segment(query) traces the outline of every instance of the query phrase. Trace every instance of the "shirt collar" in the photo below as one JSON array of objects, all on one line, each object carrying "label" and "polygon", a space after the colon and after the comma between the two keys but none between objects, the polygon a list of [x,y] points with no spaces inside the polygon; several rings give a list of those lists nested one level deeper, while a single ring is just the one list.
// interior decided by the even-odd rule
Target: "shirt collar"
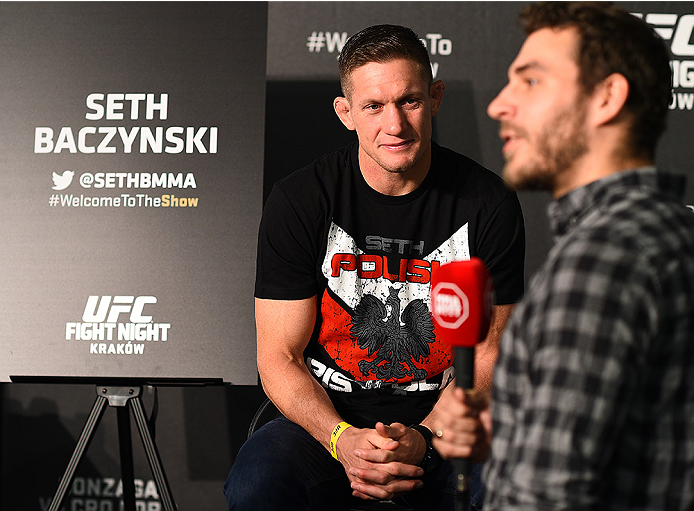
[{"label": "shirt collar", "polygon": [[626,188],[634,189],[638,188],[653,191],[659,190],[679,198],[683,196],[686,178],[681,175],[676,175],[656,170],[655,166],[646,166],[619,172],[579,188],[550,203],[548,207],[548,215],[552,232],[556,237],[565,234],[587,214],[599,207],[609,197]]}]

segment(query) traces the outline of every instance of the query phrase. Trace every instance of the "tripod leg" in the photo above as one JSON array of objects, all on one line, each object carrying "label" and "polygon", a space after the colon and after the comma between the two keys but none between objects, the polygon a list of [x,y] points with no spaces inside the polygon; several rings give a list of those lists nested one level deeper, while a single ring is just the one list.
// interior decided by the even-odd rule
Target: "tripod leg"
[{"label": "tripod leg", "polygon": [[123,489],[123,497],[124,511],[136,511],[133,458],[132,447],[132,438],[129,414],[129,409],[125,406],[116,406],[117,414],[121,469]]},{"label": "tripod leg", "polygon": [[130,402],[143,444],[160,496],[163,506],[164,511],[176,511],[176,507],[161,461],[159,454],[148,427],[140,396],[133,398],[128,402]]},{"label": "tripod leg", "polygon": [[47,511],[58,511],[63,502],[66,494],[73,481],[76,469],[83,455],[87,449],[93,437],[95,430],[101,419],[107,402],[106,398],[97,395],[97,396],[68,465],[49,507]]}]

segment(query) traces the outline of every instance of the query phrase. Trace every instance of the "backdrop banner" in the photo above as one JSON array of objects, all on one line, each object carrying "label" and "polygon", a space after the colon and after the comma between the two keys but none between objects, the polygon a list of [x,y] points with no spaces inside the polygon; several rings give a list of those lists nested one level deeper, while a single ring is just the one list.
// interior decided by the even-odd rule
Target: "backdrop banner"
[{"label": "backdrop banner", "polygon": [[265,3],[31,3],[0,4],[1,87],[0,192],[0,263],[0,381],[18,377],[114,377],[224,381],[239,384],[256,384],[253,290],[257,230],[261,209],[267,8]]}]

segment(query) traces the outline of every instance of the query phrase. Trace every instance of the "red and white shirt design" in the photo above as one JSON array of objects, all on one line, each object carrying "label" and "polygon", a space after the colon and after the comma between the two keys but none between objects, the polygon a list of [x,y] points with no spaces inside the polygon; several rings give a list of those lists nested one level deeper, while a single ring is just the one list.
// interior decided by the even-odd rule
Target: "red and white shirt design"
[{"label": "red and white shirt design", "polygon": [[[327,249],[321,271],[329,282],[322,298],[322,324],[318,340],[337,366],[345,372],[339,377],[340,385],[330,385],[325,377],[324,384],[335,390],[350,391],[355,387],[365,389],[389,386],[403,391],[432,390],[446,384],[452,376],[453,349],[436,338],[430,311],[430,285],[431,271],[441,264],[456,260],[466,260],[470,258],[467,223],[428,255],[398,255],[400,262],[397,274],[389,272],[387,255],[366,253],[358,247],[354,238],[333,222],[329,231]],[[435,383],[428,383],[427,379],[445,372],[444,376]]]}]

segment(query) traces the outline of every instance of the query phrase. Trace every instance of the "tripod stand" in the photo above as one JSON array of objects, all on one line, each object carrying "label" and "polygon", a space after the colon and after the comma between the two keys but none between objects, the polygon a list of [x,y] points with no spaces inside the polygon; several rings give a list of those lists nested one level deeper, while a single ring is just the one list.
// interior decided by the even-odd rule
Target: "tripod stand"
[{"label": "tripod stand", "polygon": [[148,426],[141,398],[142,386],[96,386],[97,396],[68,465],[47,511],[58,511],[73,481],[76,469],[83,455],[87,450],[105,410],[106,404],[116,408],[117,414],[124,511],[136,511],[132,440],[129,411],[132,410],[156,485],[165,511],[176,511],[176,506],[155,444]]}]

